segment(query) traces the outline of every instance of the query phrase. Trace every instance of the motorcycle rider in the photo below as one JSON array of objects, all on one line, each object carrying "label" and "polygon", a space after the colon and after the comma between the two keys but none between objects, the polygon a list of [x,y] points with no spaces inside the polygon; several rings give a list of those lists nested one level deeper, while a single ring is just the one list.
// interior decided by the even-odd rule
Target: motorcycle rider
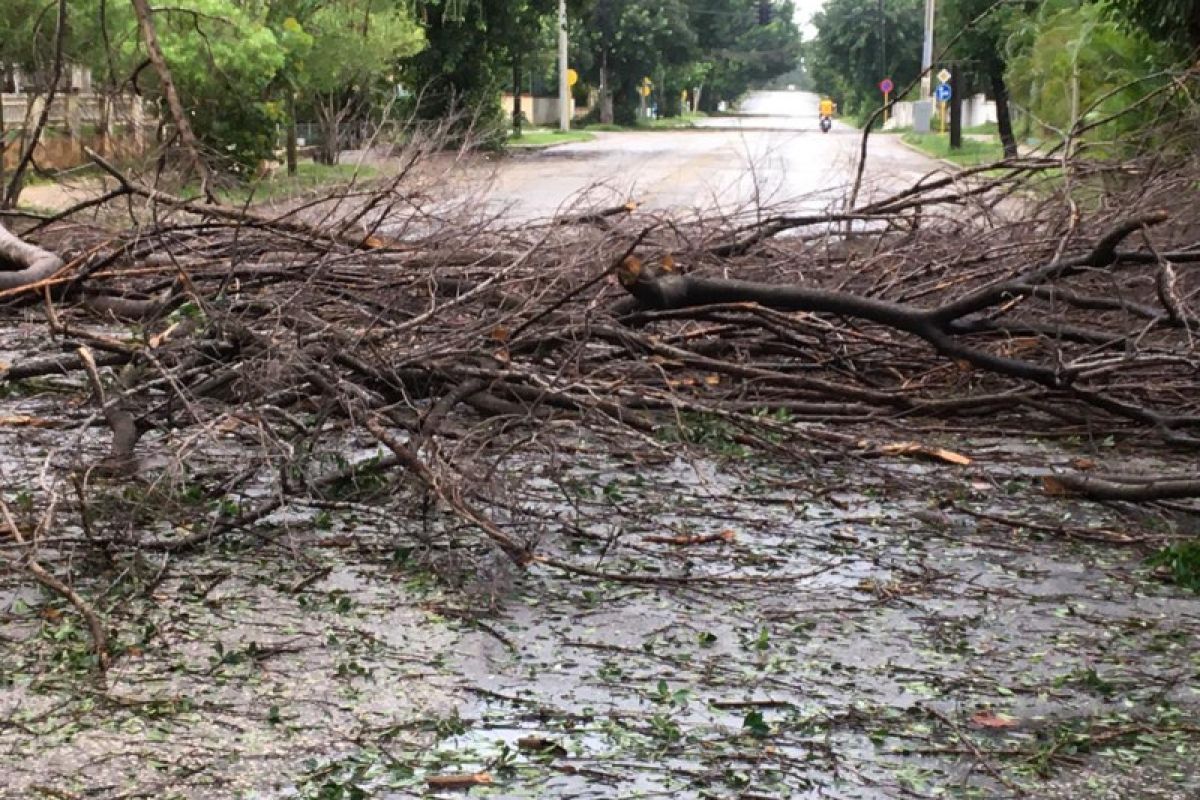
[{"label": "motorcycle rider", "polygon": [[819,104],[819,122],[821,130],[826,132],[830,129],[834,110],[834,105],[832,100],[827,97],[821,97]]}]

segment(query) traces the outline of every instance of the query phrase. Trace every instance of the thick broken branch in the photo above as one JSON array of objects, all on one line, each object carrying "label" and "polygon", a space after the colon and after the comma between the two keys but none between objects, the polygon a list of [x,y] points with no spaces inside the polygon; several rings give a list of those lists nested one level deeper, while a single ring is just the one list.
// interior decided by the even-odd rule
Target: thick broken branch
[{"label": "thick broken branch", "polygon": [[0,290],[5,290],[30,286],[50,277],[64,266],[63,260],[56,255],[35,245],[26,242],[12,234],[4,226],[0,225],[0,266],[11,265],[18,268],[14,270],[0,270]]},{"label": "thick broken branch", "polygon": [[1053,480],[1071,493],[1102,501],[1145,502],[1200,497],[1200,479],[1159,477],[1135,480],[1064,474],[1054,476]]}]

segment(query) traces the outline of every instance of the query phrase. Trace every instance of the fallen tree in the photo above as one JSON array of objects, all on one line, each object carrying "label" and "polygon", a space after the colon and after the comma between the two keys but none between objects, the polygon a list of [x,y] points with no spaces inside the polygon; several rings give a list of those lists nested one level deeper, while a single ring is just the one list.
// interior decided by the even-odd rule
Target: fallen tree
[{"label": "fallen tree", "polygon": [[[625,581],[665,579],[586,568],[537,550],[548,526],[566,524],[559,513],[544,514],[509,474],[514,456],[536,463],[528,444],[570,431],[624,448],[687,446],[758,447],[786,459],[929,457],[955,464],[970,463],[948,449],[882,438],[883,426],[904,428],[905,438],[940,437],[950,420],[977,433],[1107,437],[1194,452],[1200,420],[1200,373],[1193,335],[1200,243],[1187,210],[1162,211],[1192,178],[1186,169],[1159,169],[1115,201],[1081,218],[1043,182],[1044,202],[1022,201],[1009,222],[995,205],[1039,182],[1052,164],[1029,160],[1003,173],[934,178],[846,213],[796,215],[780,210],[679,220],[639,211],[633,203],[516,225],[442,203],[405,168],[397,178],[271,213],[193,202],[147,185],[96,156],[116,188],[70,215],[35,227],[36,245],[5,231],[0,242],[12,270],[0,273],[0,299],[12,308],[42,308],[46,334],[0,368],[0,387],[19,387],[48,377],[95,398],[95,412],[79,429],[109,428],[108,448],[75,448],[52,459],[62,480],[75,481],[76,510],[92,542],[102,547],[178,554],[264,526],[284,510],[328,502],[348,487],[396,480],[404,490],[371,500],[403,516],[416,506],[464,522],[522,567],[537,564]],[[1132,485],[1058,473],[1054,492],[1140,502],[1196,496],[1191,476],[1150,475]],[[108,488],[113,481],[175,488],[225,509],[196,521],[192,507],[173,501],[155,507],[153,524],[130,524],[133,508]],[[78,222],[119,198],[138,223],[126,229]]]}]

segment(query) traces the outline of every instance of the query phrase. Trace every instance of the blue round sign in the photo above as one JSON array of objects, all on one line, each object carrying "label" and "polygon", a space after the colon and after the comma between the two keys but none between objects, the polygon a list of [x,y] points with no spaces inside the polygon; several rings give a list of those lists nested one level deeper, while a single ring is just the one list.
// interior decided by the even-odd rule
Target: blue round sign
[{"label": "blue round sign", "polygon": [[946,102],[951,99],[952,93],[950,85],[944,83],[938,85],[934,93],[935,99],[940,102]]}]

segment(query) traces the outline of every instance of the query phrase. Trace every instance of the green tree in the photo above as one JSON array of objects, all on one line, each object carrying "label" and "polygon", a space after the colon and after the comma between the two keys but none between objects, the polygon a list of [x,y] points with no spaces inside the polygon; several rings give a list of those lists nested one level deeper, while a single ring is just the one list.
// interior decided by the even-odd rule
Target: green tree
[{"label": "green tree", "polygon": [[470,127],[484,143],[500,143],[504,137],[504,121],[500,112],[499,97],[515,55],[523,54],[538,37],[542,19],[558,6],[553,0],[498,0],[494,2],[469,3],[464,0],[427,0],[419,5],[418,15],[428,46],[422,52],[401,62],[405,85],[415,93],[417,115],[424,119],[442,119],[452,115],[462,115],[461,128]]},{"label": "green tree", "polygon": [[[343,141],[342,128],[346,120],[360,113],[395,83],[397,60],[418,53],[424,45],[423,32],[401,2],[375,3],[352,0],[327,0],[316,2],[283,3],[302,16],[287,15],[277,25],[277,37],[284,45],[288,56],[278,82],[292,100],[313,111],[321,129],[319,160],[331,164],[337,162]],[[294,115],[294,103],[288,103],[289,118]]]},{"label": "green tree", "polygon": [[[614,120],[624,124],[634,124],[639,103],[639,90],[646,78],[663,80],[665,70],[682,67],[696,56],[697,36],[689,24],[689,8],[682,0],[595,0],[588,16],[584,34],[603,94],[611,97]],[[609,102],[606,96],[601,102]]]},{"label": "green tree", "polygon": [[848,112],[857,113],[879,105],[881,98],[877,86],[882,77],[890,77],[900,89],[916,79],[920,73],[920,56],[923,33],[923,0],[888,0],[882,4],[876,0],[828,0],[823,10],[814,15],[813,22],[818,34],[809,51],[809,66],[818,90],[839,99],[841,107]]},{"label": "green tree", "polygon": [[1008,41],[1008,77],[1015,97],[1031,110],[1044,127],[1066,136],[1083,124],[1118,117],[1091,133],[1092,144],[1107,140],[1109,147],[1126,133],[1144,124],[1140,117],[1119,114],[1163,81],[1144,81],[1169,60],[1165,46],[1152,42],[1146,35],[1121,24],[1112,17],[1106,4],[1058,0],[1044,3],[1036,16],[1021,22]]},{"label": "green tree", "polygon": [[[237,0],[179,0],[171,5],[155,8],[154,22],[162,51],[197,135],[215,162],[235,173],[244,175],[260,160],[274,153],[278,106],[270,101],[268,89],[287,56],[275,33],[266,25],[267,4]],[[151,98],[160,98],[159,85],[151,70],[144,69],[147,54],[130,4],[105,0],[74,0],[73,57],[113,87],[131,81],[136,91]]]},{"label": "green tree", "polygon": [[[949,59],[956,62],[955,71],[960,74],[963,96],[971,95],[974,82],[984,82],[996,105],[998,130],[1006,157],[1016,157],[1017,145],[1011,119],[1008,87],[1005,76],[1008,67],[1006,46],[1016,21],[1027,9],[1019,5],[997,4],[995,0],[946,0],[938,8],[939,36],[944,41],[952,41]],[[1024,5],[1032,7],[1035,3],[1029,2]]]},{"label": "green tree", "polygon": [[801,54],[801,34],[794,21],[795,9],[791,0],[692,0],[690,5],[698,40],[705,89],[698,89],[700,107],[713,111],[721,101],[733,103],[750,88],[797,68]]},{"label": "green tree", "polygon": [[1169,43],[1177,56],[1195,55],[1200,49],[1200,0],[1112,0],[1112,6],[1121,16],[1139,26],[1152,36]]}]

